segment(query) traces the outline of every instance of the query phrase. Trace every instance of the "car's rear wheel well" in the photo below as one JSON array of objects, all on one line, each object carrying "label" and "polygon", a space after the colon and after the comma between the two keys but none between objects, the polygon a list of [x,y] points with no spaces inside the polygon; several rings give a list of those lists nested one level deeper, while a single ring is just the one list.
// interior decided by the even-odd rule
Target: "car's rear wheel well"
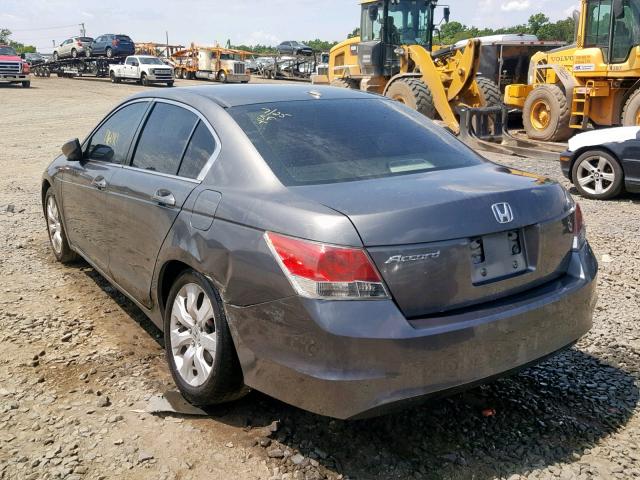
[{"label": "car's rear wheel well", "polygon": [[163,267],[160,274],[158,284],[158,297],[161,310],[163,314],[166,306],[166,301],[169,295],[171,288],[175,281],[183,271],[193,268],[185,263],[177,260],[173,260],[166,263]]},{"label": "car's rear wheel well", "polygon": [[580,148],[574,152],[572,161],[569,167],[569,180],[573,183],[573,168],[578,158],[584,153],[589,151],[594,152],[600,151],[610,155],[614,158],[620,163],[618,155],[608,148],[600,145],[596,146],[585,146]]}]

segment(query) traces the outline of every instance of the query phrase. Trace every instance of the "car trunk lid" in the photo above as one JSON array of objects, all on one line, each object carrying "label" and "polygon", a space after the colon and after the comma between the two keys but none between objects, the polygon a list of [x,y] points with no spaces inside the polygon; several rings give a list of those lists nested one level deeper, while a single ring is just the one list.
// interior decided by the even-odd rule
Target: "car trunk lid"
[{"label": "car trunk lid", "polygon": [[569,212],[571,206],[563,189],[547,179],[490,164],[479,166],[356,182],[336,184],[295,187],[298,192],[342,213],[351,220],[399,306],[408,318],[441,312],[495,299],[530,288],[559,275],[565,267],[572,241]]}]

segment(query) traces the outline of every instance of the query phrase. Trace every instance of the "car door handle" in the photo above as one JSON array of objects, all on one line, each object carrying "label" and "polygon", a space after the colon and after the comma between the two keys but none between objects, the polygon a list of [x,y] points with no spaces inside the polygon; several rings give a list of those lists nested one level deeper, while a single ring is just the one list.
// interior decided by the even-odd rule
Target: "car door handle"
[{"label": "car door handle", "polygon": [[100,190],[102,190],[106,188],[107,187],[107,183],[104,177],[99,176],[95,178],[94,178],[91,184],[93,186]]},{"label": "car door handle", "polygon": [[173,194],[169,191],[165,189],[158,189],[152,197],[153,201],[162,206],[169,206],[171,207],[176,205],[176,200]]}]

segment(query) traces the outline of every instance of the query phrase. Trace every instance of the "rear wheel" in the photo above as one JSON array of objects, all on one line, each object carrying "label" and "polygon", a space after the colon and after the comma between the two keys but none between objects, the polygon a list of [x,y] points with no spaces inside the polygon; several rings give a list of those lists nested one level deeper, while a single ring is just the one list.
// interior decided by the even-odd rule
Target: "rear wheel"
[{"label": "rear wheel", "polygon": [[113,51],[111,47],[107,48],[105,52],[107,57],[109,58],[113,58]]},{"label": "rear wheel", "polygon": [[428,86],[418,77],[411,77],[397,79],[387,88],[386,96],[416,110],[429,118],[433,119],[437,119],[437,114],[433,99],[432,94]]},{"label": "rear wheel", "polygon": [[580,194],[588,198],[605,200],[612,198],[620,194],[623,189],[623,180],[624,174],[619,162],[614,156],[606,152],[598,150],[592,150],[581,154],[575,162],[572,169],[572,178],[573,182]]},{"label": "rear wheel", "polygon": [[77,58],[78,56],[77,50],[74,48],[73,50],[72,48],[71,54],[72,58]]},{"label": "rear wheel", "polygon": [[625,103],[622,114],[621,122],[623,126],[636,126],[640,125],[640,88],[631,95]]},{"label": "rear wheel", "polygon": [[59,52],[55,51],[53,53],[53,60],[56,61],[59,59],[58,53]]},{"label": "rear wheel", "polygon": [[174,82],[172,81],[166,83],[167,87],[172,87],[174,86]]},{"label": "rear wheel", "polygon": [[112,70],[110,73],[110,79],[112,83],[119,83],[119,79],[116,77],[114,72]]},{"label": "rear wheel", "polygon": [[21,82],[22,87],[25,88],[30,88],[30,81],[25,81]]},{"label": "rear wheel", "polygon": [[47,222],[47,227],[50,241],[53,252],[57,260],[62,263],[68,263],[77,259],[77,255],[69,246],[64,228],[60,211],[54,194],[52,188],[48,188],[45,197],[45,214]]},{"label": "rear wheel", "polygon": [[195,405],[210,405],[234,400],[244,395],[247,390],[243,383],[242,373],[219,295],[204,276],[193,270],[188,270],[177,278],[172,287],[167,300],[164,321],[165,348],[167,360],[174,380],[184,397]]},{"label": "rear wheel", "polygon": [[556,142],[564,141],[571,137],[573,131],[569,126],[569,122],[571,111],[564,92],[557,85],[544,85],[534,88],[525,101],[522,114],[524,127],[529,138],[536,140]]}]

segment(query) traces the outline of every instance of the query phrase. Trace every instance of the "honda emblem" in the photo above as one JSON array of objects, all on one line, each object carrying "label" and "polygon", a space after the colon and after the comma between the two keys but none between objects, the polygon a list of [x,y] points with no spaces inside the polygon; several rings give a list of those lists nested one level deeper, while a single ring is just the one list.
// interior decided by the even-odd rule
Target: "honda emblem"
[{"label": "honda emblem", "polygon": [[497,203],[492,205],[492,210],[496,220],[499,224],[504,224],[512,222],[514,218],[513,212],[509,203],[504,202],[502,203]]}]

